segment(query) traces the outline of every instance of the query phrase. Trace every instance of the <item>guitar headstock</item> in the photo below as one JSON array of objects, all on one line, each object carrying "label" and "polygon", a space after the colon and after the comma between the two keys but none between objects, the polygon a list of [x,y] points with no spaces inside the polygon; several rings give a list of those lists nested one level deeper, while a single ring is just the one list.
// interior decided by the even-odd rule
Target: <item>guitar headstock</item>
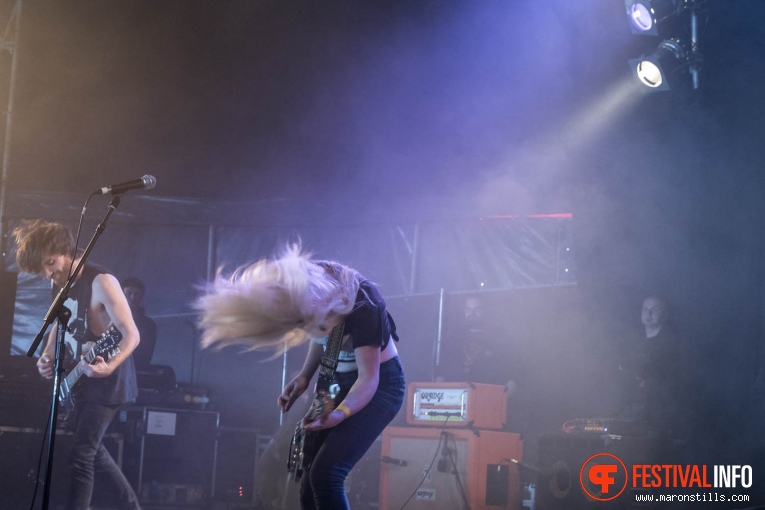
[{"label": "guitar headstock", "polygon": [[94,346],[87,352],[83,356],[86,362],[90,363],[98,356],[100,356],[107,360],[120,352],[118,345],[122,338],[122,334],[117,329],[112,326],[96,341]]},{"label": "guitar headstock", "polygon": [[113,349],[109,350],[106,354],[106,356],[102,356],[107,360],[115,356],[121,352],[120,348],[118,347],[114,347]]}]

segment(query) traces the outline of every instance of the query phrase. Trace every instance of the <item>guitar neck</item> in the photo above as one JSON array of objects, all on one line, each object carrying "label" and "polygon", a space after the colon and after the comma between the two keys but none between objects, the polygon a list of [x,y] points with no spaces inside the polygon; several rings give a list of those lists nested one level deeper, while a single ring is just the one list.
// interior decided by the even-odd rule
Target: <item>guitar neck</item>
[{"label": "guitar neck", "polygon": [[65,378],[66,387],[72,388],[79,379],[83,374],[84,370],[84,366],[91,363],[95,359],[96,355],[95,349],[91,349],[83,355],[83,357]]},{"label": "guitar neck", "polygon": [[65,378],[65,383],[68,388],[72,388],[79,379],[83,374],[84,370],[84,365],[87,363],[83,360],[78,363]]}]

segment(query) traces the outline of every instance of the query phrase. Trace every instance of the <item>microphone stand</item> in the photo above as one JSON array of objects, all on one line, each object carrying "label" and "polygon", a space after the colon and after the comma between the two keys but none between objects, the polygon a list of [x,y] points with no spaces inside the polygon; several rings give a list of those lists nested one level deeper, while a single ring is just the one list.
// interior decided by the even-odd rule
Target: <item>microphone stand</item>
[{"label": "microphone stand", "polygon": [[47,510],[49,505],[55,437],[61,380],[64,370],[63,359],[65,355],[65,332],[72,312],[64,306],[70,289],[101,234],[103,233],[106,223],[121,201],[122,193],[114,196],[103,219],[96,228],[94,234],[74,270],[70,275],[66,283],[61,289],[54,300],[44,318],[43,324],[40,330],[27,353],[27,357],[33,357],[39,346],[48,327],[58,318],[59,323],[58,336],[54,365],[54,381],[49,423],[46,440],[48,444],[42,510]]},{"label": "microphone stand", "polygon": [[59,322],[58,337],[55,348],[54,377],[54,384],[55,392],[53,396],[47,431],[47,437],[46,470],[42,504],[43,509],[49,509],[50,489],[52,477],[53,459],[53,455],[56,435],[58,406],[59,400],[57,397],[64,374],[64,363],[66,355],[66,350],[65,335],[71,315],[71,311],[67,307],[62,305],[59,310],[57,318]]}]

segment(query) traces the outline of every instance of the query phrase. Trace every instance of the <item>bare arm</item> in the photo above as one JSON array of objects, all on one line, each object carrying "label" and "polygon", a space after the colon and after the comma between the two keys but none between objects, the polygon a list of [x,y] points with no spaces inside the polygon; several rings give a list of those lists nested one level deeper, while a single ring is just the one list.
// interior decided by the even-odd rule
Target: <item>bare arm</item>
[{"label": "bare arm", "polygon": [[318,368],[323,354],[323,346],[317,342],[311,341],[307,355],[300,373],[291,381],[287,384],[278,398],[278,404],[283,412],[287,412],[292,406],[297,398],[305,392],[311,379]]},{"label": "bare arm", "polygon": [[36,363],[39,372],[45,379],[53,379],[54,373],[55,345],[57,341],[58,331],[58,325],[56,322],[49,332],[43,352],[43,353]]},{"label": "bare arm", "polygon": [[140,341],[139,334],[126,299],[117,279],[109,274],[100,274],[93,280],[93,293],[92,302],[103,309],[111,322],[121,333],[123,337],[119,345],[121,351],[110,358],[108,362],[101,357],[96,357],[93,363],[84,367],[85,376],[96,378],[106,377],[112,374],[116,368],[126,361],[138,345]]}]

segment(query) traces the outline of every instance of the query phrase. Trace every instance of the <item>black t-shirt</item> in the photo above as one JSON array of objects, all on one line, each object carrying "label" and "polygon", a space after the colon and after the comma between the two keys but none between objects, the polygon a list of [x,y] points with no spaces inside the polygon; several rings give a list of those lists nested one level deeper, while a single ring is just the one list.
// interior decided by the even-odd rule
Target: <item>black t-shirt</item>
[{"label": "black t-shirt", "polygon": [[[116,405],[134,401],[138,394],[133,357],[129,356],[110,376],[103,378],[95,378],[81,377],[75,387],[79,398],[105,405]],[[98,265],[86,263],[83,267],[81,277],[70,289],[65,304],[72,312],[72,316],[70,324],[74,340],[81,345],[87,342],[97,341],[100,337],[91,331],[88,321],[88,312],[91,301],[93,281],[100,274],[111,274],[108,270]],[[60,288],[53,284],[53,292],[54,298],[58,293]]]},{"label": "black t-shirt", "polygon": [[[356,369],[354,349],[364,346],[379,346],[382,351],[387,347],[391,337],[395,340],[399,340],[393,319],[387,311],[385,301],[374,284],[364,279],[360,285],[353,311],[345,318],[344,331],[344,336],[349,336],[349,340],[343,343],[338,358],[338,372],[344,372]],[[326,346],[327,338],[316,340]]]},{"label": "black t-shirt", "polygon": [[386,303],[376,287],[365,279],[360,285],[353,311],[346,317],[344,333],[350,335],[352,348],[370,345],[380,347],[383,351],[392,337],[398,341],[395,324],[386,309]]},{"label": "black t-shirt", "polygon": [[623,379],[622,417],[635,421],[644,421],[657,428],[669,430],[676,428],[683,399],[687,377],[682,363],[681,348],[675,335],[668,328],[663,328],[656,337],[635,339],[627,348],[626,355],[620,365]]}]

